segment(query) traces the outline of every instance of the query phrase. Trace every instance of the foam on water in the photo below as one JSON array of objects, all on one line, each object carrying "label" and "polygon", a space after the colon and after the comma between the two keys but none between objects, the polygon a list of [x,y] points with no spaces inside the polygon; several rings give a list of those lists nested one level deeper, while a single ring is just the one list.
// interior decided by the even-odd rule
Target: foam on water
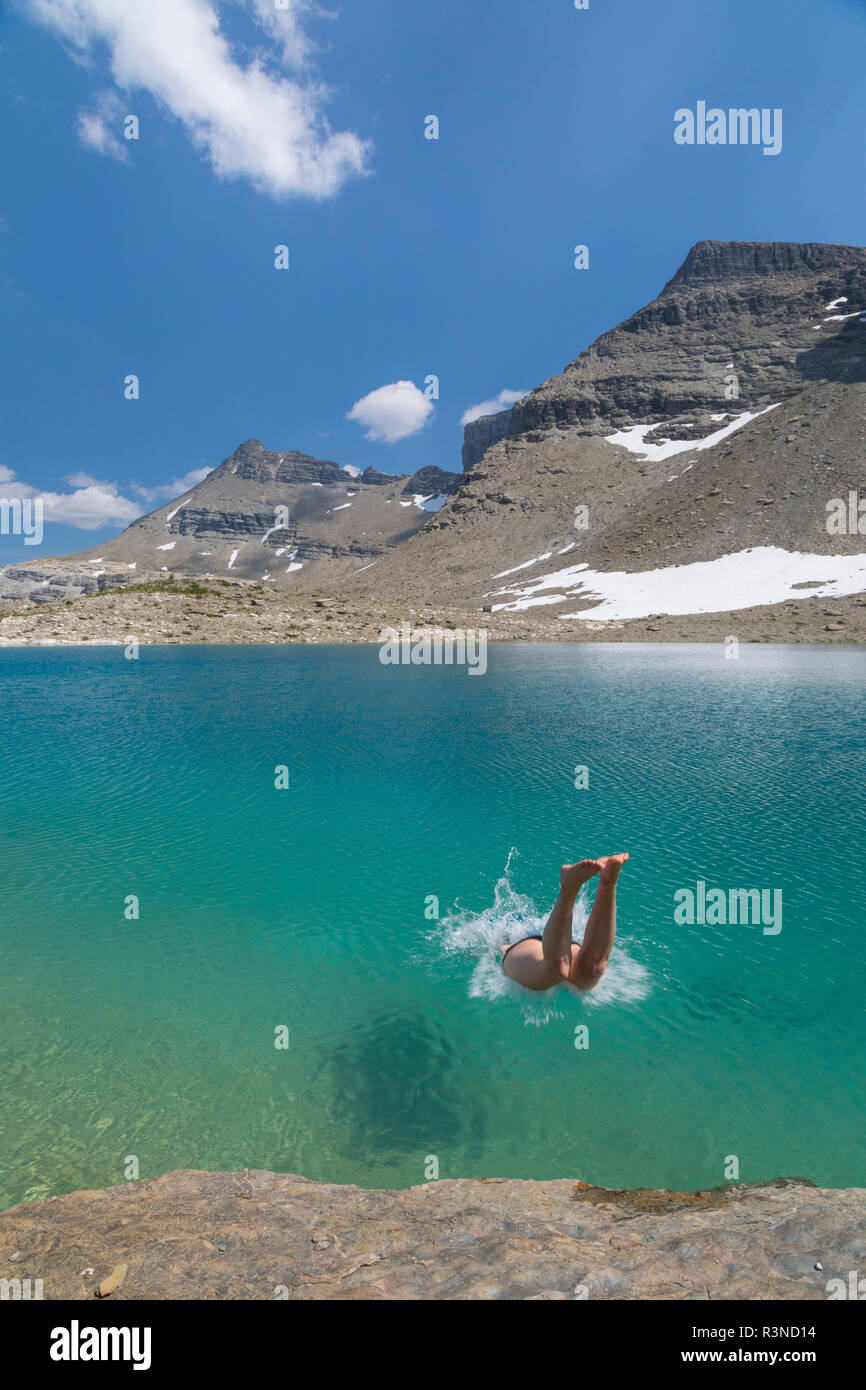
[{"label": "foam on water", "polygon": [[[496,882],[493,904],[479,912],[459,909],[440,922],[441,941],[446,952],[476,957],[477,962],[468,986],[469,997],[493,1000],[509,998],[521,1005],[527,1025],[541,1026],[563,1014],[559,1005],[566,993],[590,1006],[639,1001],[647,996],[651,988],[651,976],[643,965],[629,957],[619,938],[605,975],[592,992],[580,991],[571,986],[556,987],[546,991],[530,991],[508,977],[502,969],[502,953],[505,947],[528,936],[542,934],[550,909],[541,913],[533,900],[515,889],[511,880],[511,863],[518,850],[511,848],[502,877]],[[588,892],[586,886],[581,892],[574,911],[572,936],[575,943],[582,941],[589,914]]]}]

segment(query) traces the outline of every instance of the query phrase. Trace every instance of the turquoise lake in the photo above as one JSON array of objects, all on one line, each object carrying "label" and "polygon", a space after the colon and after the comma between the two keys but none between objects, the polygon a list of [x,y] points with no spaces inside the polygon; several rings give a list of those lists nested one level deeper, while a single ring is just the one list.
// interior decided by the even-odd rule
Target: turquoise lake
[{"label": "turquoise lake", "polygon": [[[433,1155],[441,1177],[577,1177],[607,1186],[691,1188],[723,1184],[730,1155],[743,1182],[798,1175],[828,1186],[866,1185],[864,894],[866,890],[866,651],[745,645],[734,662],[718,646],[492,645],[484,677],[456,668],[381,666],[376,647],[159,647],[126,661],[121,648],[8,649],[0,652],[0,812],[3,1035],[0,1204],[123,1181],[130,1155],[145,1178],[176,1168],[268,1168],[367,1187],[423,1183]],[[496,945],[542,928],[564,861],[622,850],[632,855],[619,883],[619,936],[609,972],[596,996],[529,996],[503,981]],[[674,893],[703,880],[709,887],[782,889],[783,930],[674,922]],[[589,787],[574,787],[576,766],[589,768]],[[279,765],[289,768],[289,789],[274,787]],[[140,900],[138,920],[124,916],[131,894]],[[575,1047],[578,1026],[588,1025],[588,1048]]]}]

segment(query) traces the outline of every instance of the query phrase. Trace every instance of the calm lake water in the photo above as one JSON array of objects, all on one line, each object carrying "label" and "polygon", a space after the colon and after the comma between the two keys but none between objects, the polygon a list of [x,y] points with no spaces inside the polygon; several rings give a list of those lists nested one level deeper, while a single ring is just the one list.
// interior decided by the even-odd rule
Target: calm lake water
[{"label": "calm lake water", "polygon": [[[137,662],[118,649],[10,649],[0,652],[0,809],[3,1038],[0,1203],[120,1182],[133,1154],[143,1178],[176,1168],[269,1168],[337,1182],[402,1187],[423,1181],[433,1155],[443,1176],[575,1177],[610,1186],[694,1187],[721,1184],[731,1154],[744,1181],[799,1175],[825,1185],[864,1185],[864,969],[866,653],[849,649],[742,647],[739,661],[725,660],[720,646],[492,646],[484,677],[460,669],[381,666],[375,647],[143,648]],[[564,861],[624,849],[632,856],[620,880],[618,948],[597,996],[529,996],[503,981],[494,948],[542,927]],[[674,893],[701,880],[710,887],[782,889],[783,930],[674,921]],[[289,790],[275,789],[277,766],[289,768]],[[576,766],[589,768],[589,787],[574,787]],[[141,903],[138,920],[124,916],[131,895]]]}]

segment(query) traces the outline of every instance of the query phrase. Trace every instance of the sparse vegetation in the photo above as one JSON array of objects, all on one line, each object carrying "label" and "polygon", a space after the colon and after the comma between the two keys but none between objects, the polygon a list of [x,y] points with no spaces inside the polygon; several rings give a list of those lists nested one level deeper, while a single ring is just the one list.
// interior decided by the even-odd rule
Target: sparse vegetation
[{"label": "sparse vegetation", "polygon": [[138,594],[168,594],[174,596],[205,597],[212,591],[194,580],[185,580],[179,584],[172,574],[167,580],[153,581],[104,589],[82,597],[87,599],[102,598],[109,596],[115,598],[119,595]]}]

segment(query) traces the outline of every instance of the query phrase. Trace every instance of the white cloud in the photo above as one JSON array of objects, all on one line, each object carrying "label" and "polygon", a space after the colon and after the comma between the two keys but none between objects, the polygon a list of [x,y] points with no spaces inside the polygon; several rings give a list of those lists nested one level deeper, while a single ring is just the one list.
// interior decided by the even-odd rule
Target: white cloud
[{"label": "white cloud", "polygon": [[86,480],[85,484],[68,493],[47,492],[17,480],[14,471],[5,466],[0,468],[0,481],[3,485],[3,497],[8,500],[31,498],[42,498],[44,522],[59,522],[84,530],[92,530],[114,524],[130,522],[142,514],[140,505],[122,496],[114,483],[99,482],[84,474],[75,474],[66,481]]},{"label": "white cloud", "polygon": [[113,524],[131,522],[141,514],[141,506],[122,496],[110,485],[104,485],[84,488],[67,494],[41,492],[44,508],[44,518],[46,522],[61,522],[85,530],[92,530]]},{"label": "white cloud", "polygon": [[76,129],[82,145],[123,162],[129,161],[127,151],[117,132],[121,129],[124,113],[124,107],[116,93],[106,91],[100,95],[94,108],[82,108],[77,117]]},{"label": "white cloud", "polygon": [[131,488],[147,502],[151,504],[171,500],[191,490],[205,479],[212,470],[206,467],[189,470],[183,477],[173,480],[166,484],[149,487],[133,483]]},{"label": "white cloud", "polygon": [[65,476],[63,480],[71,486],[76,488],[97,487],[102,485],[101,481],[96,479],[86,472],[81,471]]},{"label": "white cloud", "polygon": [[[93,61],[97,45],[106,44],[112,80],[124,91],[144,90],[184,125],[192,141],[222,178],[249,178],[258,190],[280,199],[292,195],[323,199],[335,195],[348,179],[364,172],[369,145],[352,131],[331,132],[323,114],[328,90],[314,78],[292,78],[269,70],[274,44],[280,45],[282,63],[297,67],[306,62],[312,47],[299,25],[304,15],[315,11],[307,0],[289,0],[288,9],[278,11],[263,0],[243,0],[249,14],[258,25],[266,46],[243,65],[237,60],[237,49],[221,30],[216,0],[64,0],[24,0],[28,13]],[[92,148],[116,154],[104,114],[98,111],[79,115],[79,134]]]},{"label": "white cloud", "polygon": [[404,380],[385,385],[371,392],[356,402],[347,417],[367,427],[366,439],[376,441],[384,441],[392,444],[421,430],[433,412],[433,404],[413,382]]},{"label": "white cloud", "polygon": [[513,391],[505,388],[495,398],[484,401],[467,409],[461,418],[461,425],[466,425],[484,416],[494,414],[508,408],[529,393],[524,390]]},{"label": "white cloud", "polygon": [[282,50],[282,59],[286,66],[295,68],[302,67],[307,63],[316,46],[303,29],[300,21],[307,15],[330,19],[336,16],[322,12],[312,0],[289,0],[288,7],[277,9],[274,0],[251,0],[251,6],[255,12],[259,24],[269,35],[280,43]]}]

